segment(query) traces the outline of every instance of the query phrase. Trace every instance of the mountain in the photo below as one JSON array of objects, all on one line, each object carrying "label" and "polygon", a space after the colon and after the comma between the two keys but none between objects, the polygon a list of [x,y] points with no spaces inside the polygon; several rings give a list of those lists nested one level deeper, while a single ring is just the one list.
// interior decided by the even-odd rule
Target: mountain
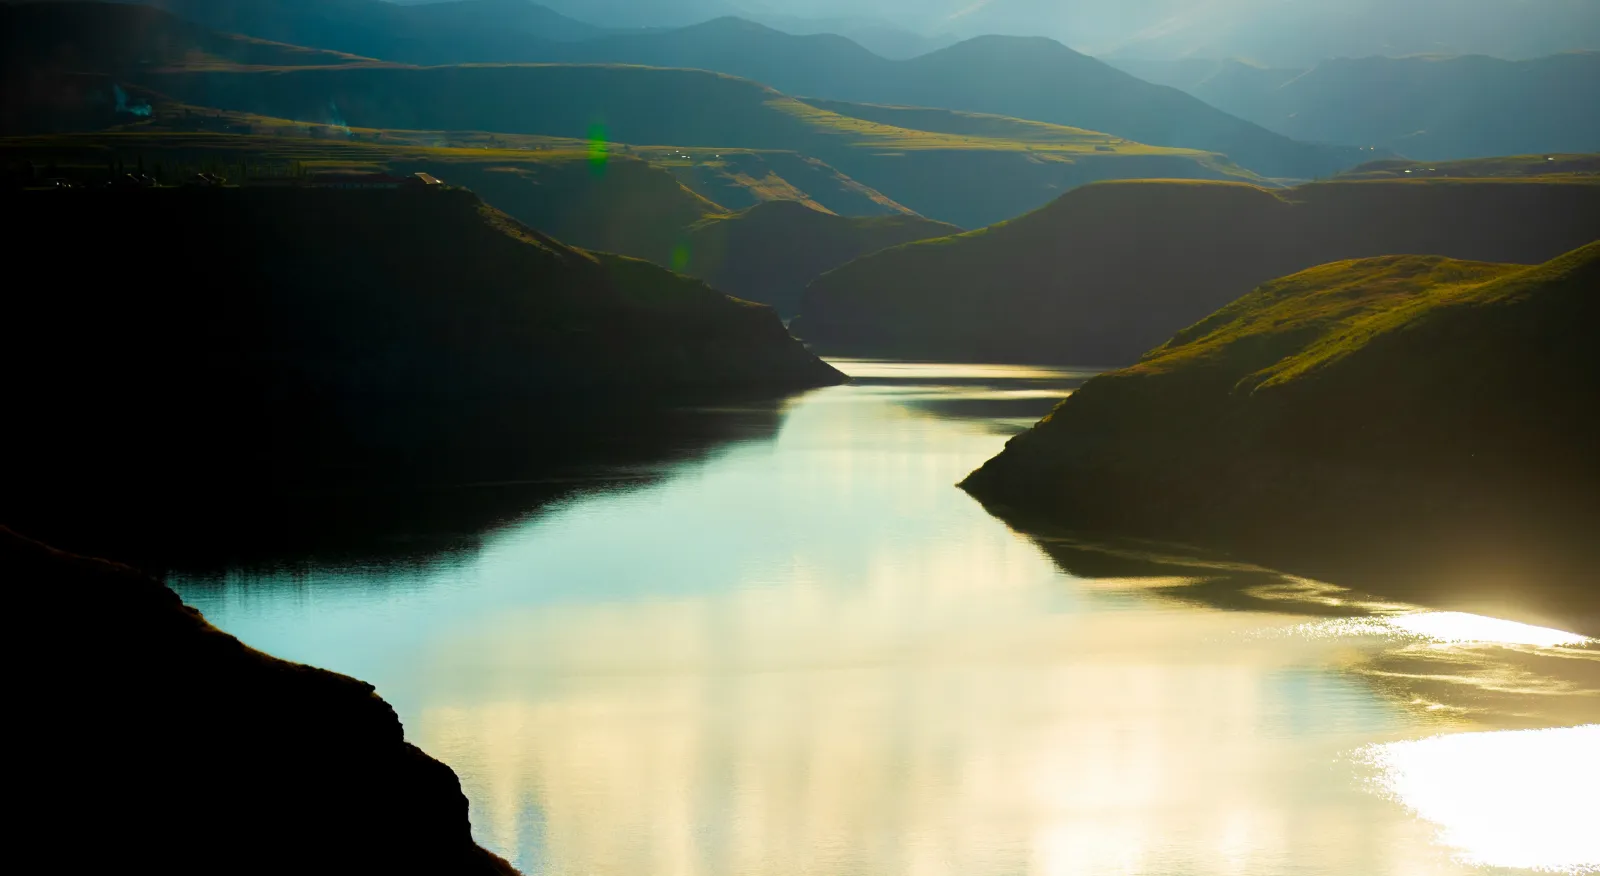
[{"label": "mountain", "polygon": [[408,63],[449,63],[514,60],[538,45],[591,38],[608,33],[604,29],[572,19],[527,0],[451,0],[441,3],[406,6],[375,0],[147,0],[149,5],[218,31]]},{"label": "mountain", "polygon": [[513,30],[468,26],[437,28],[411,18],[429,6],[398,6],[378,0],[224,0],[163,0],[163,8],[220,30],[406,63],[525,62],[603,63],[704,69],[752,79],[789,93],[859,102],[924,106],[1008,116],[1100,131],[1140,143],[1224,154],[1253,171],[1270,177],[1317,178],[1360,162],[1356,151],[1297,143],[1215,109],[1187,95],[1151,85],[1046,38],[983,37],[903,61],[886,59],[843,37],[830,34],[794,36],[738,18],[726,17],[674,30],[619,34],[567,43]]},{"label": "mountain", "polygon": [[415,25],[447,32],[472,33],[510,32],[540,39],[562,42],[596,38],[608,34],[608,30],[561,14],[529,0],[445,0],[409,7],[405,17]]},{"label": "mountain", "polygon": [[1153,349],[1136,366],[1093,379],[964,482],[965,489],[1005,516],[1082,530],[1187,542],[1369,589],[1561,624],[1562,629],[1600,630],[1600,592],[1593,589],[1593,534],[1600,523],[1600,466],[1592,450],[1600,443],[1600,351],[1590,337],[1600,314],[1600,241],[1536,266],[1457,261],[1437,256],[1397,256],[1327,264],[1265,284]]},{"label": "mountain", "polygon": [[1227,114],[1172,89],[1152,85],[1046,38],[982,37],[901,62],[882,58],[841,37],[831,35],[793,36],[740,19],[721,19],[676,31],[618,36],[550,48],[550,60],[701,68],[750,78],[791,94],[856,102],[932,107],[1005,116],[1094,130],[1142,143],[1223,153],[1239,164],[1267,177],[1319,178],[1360,161],[1357,151],[1298,143]]},{"label": "mountain", "polygon": [[895,245],[959,232],[955,227],[912,216],[848,218],[822,212],[795,201],[771,201],[734,214],[707,217],[689,229],[681,269],[718,289],[742,298],[772,305],[783,315],[793,315],[805,286],[811,280],[858,257]]},{"label": "mountain", "polygon": [[1437,56],[1338,58],[1301,71],[1253,67],[1239,62],[1123,63],[1131,73],[1179,87],[1219,108],[1292,138],[1390,150],[1418,159],[1434,161],[1515,154],[1600,151],[1600,120],[1576,107],[1600,105],[1600,51],[1571,53],[1523,61],[1507,61],[1481,56]]},{"label": "mountain", "polygon": [[[56,552],[0,526],[0,576],[8,583],[12,614],[57,632],[31,641],[29,650],[47,656],[16,682],[16,694],[35,716],[14,730],[30,755],[13,766],[10,785],[34,804],[12,818],[15,825],[61,860],[115,860],[182,876],[226,872],[244,874],[373,872],[516,876],[510,865],[473,844],[465,796],[453,771],[408,742],[395,712],[366,682],[259,653],[214,627],[159,582],[120,565]],[[84,787],[98,787],[97,800],[117,813],[86,830],[60,813],[79,810]],[[63,614],[63,600],[71,603],[70,623]]]},{"label": "mountain", "polygon": [[387,65],[345,65],[327,68],[154,70],[138,74],[138,82],[187,103],[276,118],[339,122],[354,128],[503,133],[597,140],[643,148],[668,145],[698,147],[699,159],[720,162],[719,149],[771,150],[812,156],[890,200],[873,208],[873,212],[908,210],[961,227],[979,227],[1038,207],[1070,188],[1100,179],[1156,176],[1201,179],[1257,178],[1216,154],[1154,147],[1102,134],[1049,126],[1032,126],[1049,133],[1026,141],[912,130],[844,116],[796,100],[751,81],[698,70],[592,65],[476,65],[422,68]]},{"label": "mountain", "polygon": [[841,16],[837,17],[745,11],[738,16],[762,25],[796,36],[831,34],[843,37],[882,57],[892,59],[907,59],[931,52],[959,42],[960,38],[949,34],[929,36],[879,18]]},{"label": "mountain", "polygon": [[862,258],[819,279],[807,290],[794,330],[819,349],[837,353],[967,361],[1009,361],[1104,365],[1125,364],[1251,287],[1275,277],[1334,260],[1394,254],[1423,253],[1517,263],[1540,262],[1600,236],[1600,183],[1556,178],[1545,180],[1458,180],[1330,182],[1277,191],[1241,184],[1156,181],[1103,183],[1077,189],[1034,213],[986,229],[894,248]]},{"label": "mountain", "polygon": [[147,6],[94,2],[39,2],[0,4],[0,70],[5,70],[9,81],[17,81],[23,73],[36,77],[70,73],[119,73],[142,68],[223,63],[245,66],[337,65],[371,60],[359,56],[221,32]]},{"label": "mountain", "polygon": [[672,0],[668,2],[639,2],[635,0],[545,0],[545,5],[567,16],[611,28],[665,28],[685,26],[724,16],[739,14],[742,10],[739,5],[722,0]]},{"label": "mountain", "polygon": [[[1178,5],[1171,1],[1119,39],[1102,41],[1090,49],[1098,54],[1145,59],[1244,57],[1272,67],[1307,67],[1326,58],[1433,54],[1479,54],[1522,59],[1600,46],[1600,19],[1589,0],[1408,0],[1404,4],[1377,0],[1226,0]],[[996,6],[1013,5],[1041,0],[997,0]]]}]

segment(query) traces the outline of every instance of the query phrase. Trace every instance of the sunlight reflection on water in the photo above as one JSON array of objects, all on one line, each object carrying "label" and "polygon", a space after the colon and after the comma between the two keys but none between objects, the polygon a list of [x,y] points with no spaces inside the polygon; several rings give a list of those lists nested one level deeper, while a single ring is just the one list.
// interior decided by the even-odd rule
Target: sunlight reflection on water
[{"label": "sunlight reflection on water", "polygon": [[1515,644],[1548,647],[1563,645],[1583,645],[1593,641],[1587,637],[1562,631],[1511,621],[1458,612],[1422,612],[1388,617],[1387,622],[1391,625],[1412,633],[1442,642]]},{"label": "sunlight reflection on water", "polygon": [[1381,789],[1438,827],[1440,841],[1459,850],[1461,859],[1469,864],[1573,874],[1600,873],[1600,746],[1600,724],[1570,728],[1459,734],[1370,746],[1361,751],[1358,759],[1378,769]]},{"label": "sunlight reflection on water", "polygon": [[[1560,631],[1359,599],[1340,587],[1254,571],[1246,603],[1212,583],[1240,569],[1209,566],[1202,577],[1073,573],[952,486],[1006,441],[995,423],[1025,425],[1082,381],[1076,372],[1029,368],[836,362],[861,382],[806,395],[784,411],[778,433],[673,465],[667,477],[580,493],[482,537],[446,561],[229,573],[212,582],[173,582],[214,622],[258,648],[370,680],[403,718],[408,736],[459,773],[477,838],[532,876],[1105,876],[1463,876],[1594,859],[1581,819],[1594,810],[1573,788],[1600,783],[1559,765],[1593,751],[1600,712],[1600,652]],[[1467,734],[1520,739],[1504,756],[1527,775],[1502,775],[1493,743],[1405,742],[1443,732],[1537,726],[1580,726],[1577,737]],[[1520,795],[1539,796],[1478,840],[1479,822]],[[1539,825],[1520,821],[1523,810],[1546,813]]]}]

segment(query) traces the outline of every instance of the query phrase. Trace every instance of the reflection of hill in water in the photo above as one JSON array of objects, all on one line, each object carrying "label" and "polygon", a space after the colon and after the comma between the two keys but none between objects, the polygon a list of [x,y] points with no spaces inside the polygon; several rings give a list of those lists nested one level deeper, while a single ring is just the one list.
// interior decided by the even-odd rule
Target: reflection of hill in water
[{"label": "reflection of hill in water", "polygon": [[1050,412],[1062,399],[1097,373],[1100,369],[1085,369],[998,365],[935,365],[874,360],[831,360],[849,375],[855,385],[891,392],[896,403],[916,413],[952,420],[979,423],[1004,434],[1017,433]]},{"label": "reflection of hill in water", "polygon": [[1348,591],[1177,546],[1125,540],[1083,538],[1068,534],[1024,530],[1025,534],[1047,554],[1063,572],[1076,578],[1097,581],[1138,582],[1139,592],[1190,604],[1232,611],[1259,611],[1323,617],[1360,617],[1370,614],[1373,603]]},{"label": "reflection of hill in water", "polygon": [[[1071,531],[991,506],[989,510],[1035,542],[1068,574],[1087,579],[1194,578],[1182,586],[1158,588],[1162,596],[1229,610],[1255,610],[1326,616],[1362,616],[1391,599],[1433,608],[1485,615],[1593,636],[1600,635],[1600,616],[1595,615],[1595,593],[1600,591],[1600,543],[1581,520],[1535,532],[1500,531],[1499,542],[1460,546],[1460,557],[1436,564],[1396,551],[1333,550],[1307,547],[1290,541],[1241,549],[1236,560],[1184,546],[1122,539],[1111,535]],[[1340,585],[1336,587],[1305,581],[1312,577]],[[1472,556],[1485,558],[1475,569],[1467,562]]]},{"label": "reflection of hill in water", "polygon": [[1466,720],[1485,727],[1519,729],[1585,724],[1600,719],[1600,641],[1577,641],[1554,631],[1465,614],[1427,611],[1410,604],[1390,602],[1356,591],[1286,575],[1176,546],[1085,537],[1042,529],[1025,533],[1067,574],[1083,580],[1088,588],[1228,611],[1265,612],[1307,617],[1307,621],[1284,632],[1309,649],[1334,648],[1350,672],[1398,707],[1447,726]]},{"label": "reflection of hill in water", "polygon": [[78,448],[64,447],[58,458],[9,477],[0,512],[14,526],[79,551],[107,555],[146,566],[203,574],[225,568],[271,568],[308,562],[387,567],[430,564],[451,553],[474,549],[485,534],[577,493],[647,483],[666,474],[670,465],[704,457],[733,442],[769,440],[778,432],[784,401],[737,401],[717,407],[651,407],[614,400],[591,408],[539,409],[495,414],[445,411],[400,422],[373,418],[351,429],[334,423],[264,422],[254,433],[220,440],[209,458],[173,459],[156,436],[129,440],[91,463]]}]

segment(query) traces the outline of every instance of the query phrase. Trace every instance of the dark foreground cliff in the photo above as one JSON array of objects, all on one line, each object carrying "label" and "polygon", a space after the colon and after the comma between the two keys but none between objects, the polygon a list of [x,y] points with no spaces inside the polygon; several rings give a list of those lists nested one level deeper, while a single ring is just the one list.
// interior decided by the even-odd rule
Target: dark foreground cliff
[{"label": "dark foreground cliff", "polygon": [[1456,261],[1435,257],[1392,257],[1326,265],[1267,284],[1151,351],[1138,365],[1094,379],[966,480],[964,489],[1026,530],[1043,526],[1186,542],[1366,589],[1600,631],[1600,462],[1593,451],[1600,446],[1600,350],[1590,337],[1600,318],[1600,242],[1533,267]]},{"label": "dark foreground cliff", "polygon": [[1521,264],[1538,264],[1600,236],[1600,185],[1592,180],[1440,180],[1318,183],[1288,190],[1271,190],[1243,184],[1154,181],[1100,183],[1073,190],[1041,210],[979,231],[900,246],[863,257],[813,281],[804,296],[794,331],[821,351],[840,354],[929,358],[953,361],[1047,362],[1107,366],[1130,364],[1141,354],[1260,283],[1321,264],[1348,259],[1417,253]]},{"label": "dark foreground cliff", "polygon": [[[453,484],[537,479],[616,443],[647,447],[671,407],[775,397],[844,379],[790,336],[773,309],[733,299],[647,262],[574,249],[515,222],[464,190],[223,189],[27,192],[8,198],[15,283],[0,330],[0,367],[8,381],[0,448],[0,517],[72,549],[93,552],[146,545],[178,534],[262,524],[262,492],[350,485]],[[118,536],[114,541],[76,539],[92,529]]]},{"label": "dark foreground cliff", "polygon": [[465,799],[454,772],[407,742],[393,709],[365,682],[258,653],[213,627],[162,584],[121,565],[64,554],[0,528],[0,579],[7,583],[13,618],[47,625],[51,632],[9,636],[17,693],[12,700],[16,757],[11,769],[12,836],[51,860],[55,872],[123,871],[180,874],[444,874],[514,876],[516,870],[473,843]]}]

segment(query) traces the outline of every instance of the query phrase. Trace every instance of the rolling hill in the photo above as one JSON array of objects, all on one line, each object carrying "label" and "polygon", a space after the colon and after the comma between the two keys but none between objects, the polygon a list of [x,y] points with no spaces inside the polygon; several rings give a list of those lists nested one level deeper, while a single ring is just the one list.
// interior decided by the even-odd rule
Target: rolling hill
[{"label": "rolling hill", "polygon": [[1186,94],[1149,84],[1046,38],[981,37],[907,60],[888,60],[843,37],[829,34],[795,36],[729,16],[674,30],[603,35],[574,41],[546,38],[515,28],[485,30],[471,14],[454,16],[467,24],[449,27],[420,24],[412,18],[422,7],[403,7],[374,0],[340,0],[322,5],[280,0],[163,0],[163,8],[222,31],[412,64],[500,62],[603,63],[704,69],[752,79],[792,94],[871,103],[924,106],[1013,117],[1089,129],[1147,144],[1219,153],[1264,176],[1305,179],[1325,176],[1361,161],[1358,152],[1294,142],[1215,109]]},{"label": "rolling hill", "polygon": [[1337,58],[1304,70],[1261,68],[1237,62],[1121,62],[1121,66],[1137,75],[1178,87],[1213,105],[1289,137],[1304,140],[1388,149],[1414,158],[1434,161],[1515,154],[1600,151],[1600,121],[1580,107],[1600,105],[1600,51],[1570,53],[1523,61],[1508,61],[1482,56],[1437,56]]},{"label": "rolling hill", "polygon": [[821,212],[796,201],[772,201],[735,214],[708,217],[691,227],[687,233],[679,269],[729,294],[774,306],[784,316],[794,315],[807,282],[862,255],[900,244],[951,234],[960,230],[951,226],[912,216],[849,218]]},{"label": "rolling hill", "polygon": [[615,144],[767,150],[801,153],[818,159],[910,211],[963,227],[979,227],[1038,207],[1072,187],[1101,179],[1156,176],[1201,179],[1256,178],[1212,153],[1152,147],[1118,139],[1077,136],[1029,141],[912,130],[842,115],[798,101],[749,80],[697,70],[595,65],[474,65],[432,68],[346,65],[320,68],[156,70],[139,75],[139,82],[188,104],[325,124],[333,120],[358,128],[496,132],[597,140]]},{"label": "rolling hill", "polygon": [[1220,153],[1262,176],[1307,179],[1325,176],[1361,161],[1359,152],[1295,142],[1218,110],[1184,93],[1149,84],[1048,39],[984,36],[901,62],[882,58],[841,37],[829,35],[793,36],[731,17],[671,32],[615,36],[545,48],[548,60],[701,68],[749,78],[791,94],[853,102],[929,107],[1005,116],[1099,131],[1140,143]]},{"label": "rolling hill", "polygon": [[863,258],[820,278],[807,291],[794,330],[819,349],[839,353],[969,361],[1053,362],[1083,365],[1114,365],[1128,362],[1260,282],[1334,260],[1393,254],[1421,253],[1531,264],[1600,237],[1600,184],[1556,178],[1547,180],[1454,180],[1331,182],[1275,191],[1242,184],[1157,181],[1104,183],[1078,189],[1037,212],[986,229],[894,248]]},{"label": "rolling hill", "polygon": [[1561,624],[1563,629],[1600,630],[1600,593],[1593,588],[1593,533],[1600,518],[1600,468],[1592,449],[1600,442],[1600,351],[1589,337],[1600,312],[1600,241],[1538,266],[1465,262],[1434,256],[1397,256],[1326,264],[1267,283],[1172,338],[1130,368],[1093,379],[964,482],[966,490],[1012,519],[1090,531],[1188,542],[1369,589]]}]

